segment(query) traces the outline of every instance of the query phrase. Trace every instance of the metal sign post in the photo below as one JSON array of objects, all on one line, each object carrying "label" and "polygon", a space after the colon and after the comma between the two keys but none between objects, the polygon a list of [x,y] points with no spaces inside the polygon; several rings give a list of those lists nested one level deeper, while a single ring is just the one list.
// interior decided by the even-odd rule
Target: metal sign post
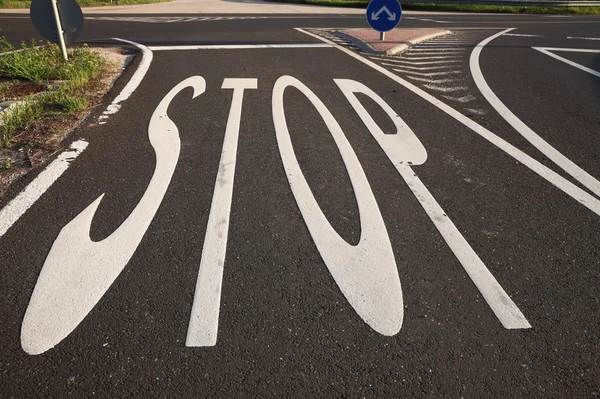
[{"label": "metal sign post", "polygon": [[32,22],[37,31],[46,39],[59,45],[65,62],[68,60],[66,45],[74,42],[80,36],[84,23],[84,18],[80,7],[75,0],[32,0],[30,10],[30,14]]},{"label": "metal sign post", "polygon": [[51,0],[57,31],[57,35],[59,40],[59,44],[61,49],[64,60],[68,62],[68,57],[65,43],[64,38],[64,32],[62,28],[62,24],[60,18],[57,5],[57,0]]}]

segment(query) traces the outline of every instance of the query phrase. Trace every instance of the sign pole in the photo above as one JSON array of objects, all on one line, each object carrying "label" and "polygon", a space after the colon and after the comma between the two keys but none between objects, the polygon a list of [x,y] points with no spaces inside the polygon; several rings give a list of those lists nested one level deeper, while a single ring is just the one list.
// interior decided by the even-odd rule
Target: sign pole
[{"label": "sign pole", "polygon": [[57,0],[51,0],[53,10],[55,18],[57,30],[57,35],[59,39],[59,43],[62,53],[65,62],[68,61],[68,57],[64,39],[64,31],[63,31],[57,5]]},{"label": "sign pole", "polygon": [[381,41],[385,41],[385,32],[380,32],[380,39]]}]

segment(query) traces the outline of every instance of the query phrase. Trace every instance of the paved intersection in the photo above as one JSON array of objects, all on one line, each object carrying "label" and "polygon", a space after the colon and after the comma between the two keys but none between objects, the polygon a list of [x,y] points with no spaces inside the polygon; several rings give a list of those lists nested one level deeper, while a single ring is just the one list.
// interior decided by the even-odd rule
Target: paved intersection
[{"label": "paved intersection", "polygon": [[[146,64],[149,69],[136,89],[115,114],[96,111],[72,137],[87,145],[59,179],[0,238],[0,288],[2,397],[122,396],[151,397],[440,397],[598,397],[600,324],[598,229],[600,206],[598,187],[598,76],[577,66],[598,71],[594,41],[566,37],[594,37],[591,17],[553,21],[544,17],[490,17],[436,16],[452,34],[416,46],[401,56],[379,57],[362,54],[320,28],[365,25],[358,18],[186,21],[168,25],[136,21],[134,31],[123,21],[89,21],[85,39],[108,43],[113,35],[149,45],[154,57],[149,65],[138,59],[109,94],[111,102]],[[32,175],[15,186],[0,203],[6,208],[36,176]],[[426,15],[406,22],[410,26],[439,26]],[[9,38],[15,41],[26,28],[10,25]]]}]

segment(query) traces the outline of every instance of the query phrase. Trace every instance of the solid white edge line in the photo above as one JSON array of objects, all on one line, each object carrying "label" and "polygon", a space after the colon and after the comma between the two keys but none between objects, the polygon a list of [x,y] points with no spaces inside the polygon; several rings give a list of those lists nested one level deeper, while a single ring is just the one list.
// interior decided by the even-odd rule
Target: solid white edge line
[{"label": "solid white edge line", "polygon": [[[551,57],[561,61],[567,64],[598,77],[600,77],[600,72],[589,68],[565,58],[559,56],[551,52],[546,48],[536,47],[532,47],[533,49],[541,52]],[[600,50],[597,51],[600,53]]]},{"label": "solid white edge line", "polygon": [[0,209],[0,237],[2,237],[8,230],[49,188],[67,169],[73,160],[79,156],[89,144],[83,140],[79,140],[74,142],[53,161],[21,192],[7,204],[4,208]]},{"label": "solid white edge line", "polygon": [[[504,328],[509,329],[526,329],[531,328],[530,324],[517,306],[508,295],[454,224],[449,217],[440,217],[440,215],[446,216],[446,213],[417,177],[412,169],[405,169],[396,167],[438,231],[454,254]],[[484,128],[474,123],[470,125],[464,122],[471,120],[415,86],[374,63],[340,46],[334,46],[338,49],[389,77],[461,122],[471,128],[475,127]],[[328,41],[315,35],[315,37],[327,42]],[[487,130],[490,136],[497,137]],[[303,33],[312,34],[299,29]]]},{"label": "solid white edge line", "polygon": [[507,33],[503,35],[505,36],[518,37],[545,37],[541,35],[521,34],[515,34]]},{"label": "solid white edge line", "polygon": [[141,44],[128,40],[117,38],[112,39],[133,45],[140,49],[142,53],[142,59],[135,72],[129,81],[117,97],[113,100],[112,104],[118,104],[128,99],[137,88],[145,76],[149,68],[153,58],[153,53],[149,48]]},{"label": "solid white edge line", "polygon": [[598,41],[600,41],[600,38],[584,37],[567,37],[567,39],[587,40]]},{"label": "solid white edge line", "polygon": [[[26,188],[0,210],[0,237],[2,237],[20,218],[52,185],[67,169],[73,160],[76,158],[87,148],[88,144],[85,140],[79,140],[72,143],[69,148],[65,150],[53,161],[30,183],[25,187]],[[112,106],[117,105],[121,102],[126,100],[140,84],[150,66],[152,59],[152,52],[146,47],[141,44],[118,38],[113,39],[131,44],[139,48],[143,52],[143,57],[138,67],[129,81],[108,108]]]},{"label": "solid white edge line", "polygon": [[600,53],[600,49],[588,49],[568,48],[563,48],[543,47],[539,47],[542,48],[548,51],[571,52],[590,53]]},{"label": "solid white edge line", "polygon": [[493,40],[515,29],[511,28],[500,32],[489,37],[482,41],[473,49],[470,59],[470,67],[472,75],[477,87],[484,97],[499,114],[506,121],[522,136],[542,153],[562,169],[598,196],[600,196],[600,182],[581,168],[560,152],[530,128],[509,109],[496,95],[489,86],[484,77],[479,64],[480,55],[484,47]]},{"label": "solid white edge line", "polygon": [[294,48],[329,48],[331,45],[319,43],[308,43],[306,44],[259,44],[237,45],[200,45],[178,46],[152,46],[148,48],[153,51],[176,51],[199,50],[224,50],[231,49],[235,50],[240,49],[271,49]]}]

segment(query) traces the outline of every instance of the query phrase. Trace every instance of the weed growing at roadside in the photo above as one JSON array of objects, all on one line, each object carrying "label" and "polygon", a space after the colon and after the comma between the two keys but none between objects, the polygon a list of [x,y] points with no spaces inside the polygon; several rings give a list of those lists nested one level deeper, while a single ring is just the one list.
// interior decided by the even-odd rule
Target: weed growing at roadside
[{"label": "weed growing at roadside", "polygon": [[0,37],[0,54],[6,53],[0,56],[0,77],[15,80],[38,82],[53,80],[66,80],[85,84],[100,73],[104,64],[103,59],[97,54],[84,47],[70,50],[69,55],[69,62],[64,63],[59,47],[54,44],[39,42],[33,39],[29,43],[23,42],[20,48],[16,48],[4,37]]},{"label": "weed growing at roadside", "polygon": [[[3,37],[0,37],[0,78],[9,79],[13,81],[26,81],[38,83],[53,81],[59,81],[59,88],[21,98],[22,103],[15,106],[7,112],[0,114],[0,148],[9,146],[11,142],[11,136],[31,125],[44,119],[71,116],[88,107],[89,103],[87,93],[93,80],[99,76],[107,65],[104,59],[97,53],[92,51],[85,46],[69,50],[69,62],[64,62],[59,48],[55,45],[32,40],[28,43],[23,42],[20,48],[16,48]],[[0,101],[9,91],[12,83],[0,83]]]}]

